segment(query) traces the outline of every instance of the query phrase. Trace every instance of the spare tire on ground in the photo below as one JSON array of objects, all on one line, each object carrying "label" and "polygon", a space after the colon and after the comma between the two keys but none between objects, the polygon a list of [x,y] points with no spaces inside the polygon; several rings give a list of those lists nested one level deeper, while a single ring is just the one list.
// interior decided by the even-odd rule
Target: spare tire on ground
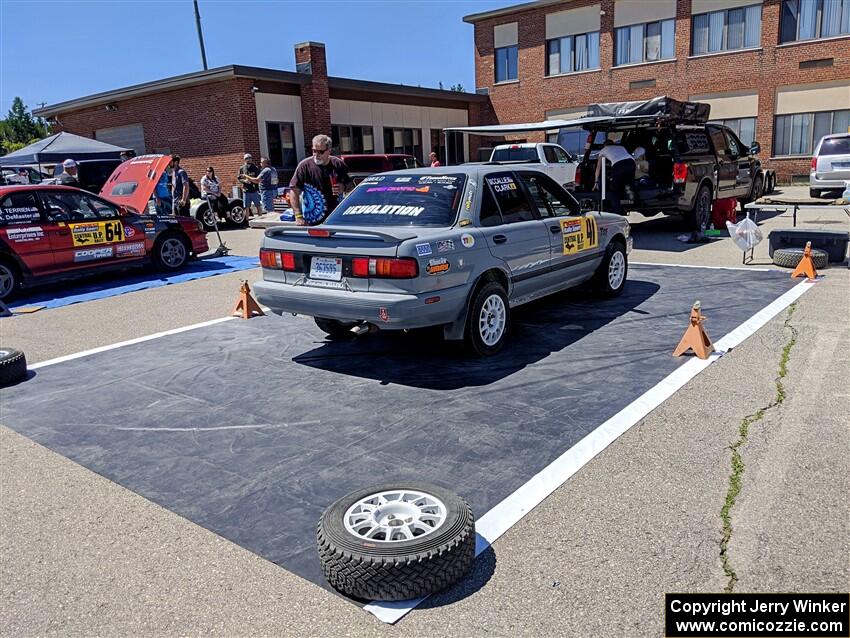
[{"label": "spare tire on ground", "polygon": [[394,483],[365,488],[344,496],[325,510],[320,519],[317,530],[318,552],[324,575],[333,587],[349,596],[362,599],[392,601],[423,597],[452,585],[466,573],[474,560],[476,540],[473,514],[468,504],[454,493],[433,485],[409,483]]},{"label": "spare tire on ground", "polygon": [[[782,248],[775,250],[772,257],[773,263],[779,266],[789,268],[795,268],[803,258],[804,248]],[[822,250],[812,248],[811,254],[815,269],[825,269],[828,264],[828,253]]]},{"label": "spare tire on ground", "polygon": [[5,387],[13,384],[25,378],[27,373],[27,367],[25,355],[22,351],[16,349],[0,346],[0,387]]}]

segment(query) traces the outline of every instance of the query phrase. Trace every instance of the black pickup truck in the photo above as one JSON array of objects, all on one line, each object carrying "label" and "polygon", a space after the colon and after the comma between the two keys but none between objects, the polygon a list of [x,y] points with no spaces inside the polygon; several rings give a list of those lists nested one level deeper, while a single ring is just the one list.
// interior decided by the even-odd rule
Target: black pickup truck
[{"label": "black pickup truck", "polygon": [[708,104],[678,101],[668,97],[659,97],[645,102],[594,104],[589,107],[587,116],[576,123],[588,132],[584,153],[576,173],[575,196],[584,208],[599,208],[600,191],[593,191],[597,156],[607,137],[633,154],[638,147],[645,149],[645,156],[638,164],[635,181],[627,191],[629,198],[621,201],[624,210],[653,215],[660,212],[683,215],[688,226],[695,229],[709,226],[713,200],[733,197],[745,204],[774,189],[775,179],[773,172],[763,169],[757,156],[761,149],[757,141],[748,149],[728,127],[708,123],[710,108]]}]

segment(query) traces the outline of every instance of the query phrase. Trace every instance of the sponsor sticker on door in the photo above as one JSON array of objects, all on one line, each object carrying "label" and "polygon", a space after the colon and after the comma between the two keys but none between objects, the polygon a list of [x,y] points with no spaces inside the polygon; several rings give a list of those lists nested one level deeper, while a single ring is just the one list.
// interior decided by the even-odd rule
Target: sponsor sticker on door
[{"label": "sponsor sticker on door", "polygon": [[74,257],[74,261],[78,263],[108,258],[111,258],[113,254],[113,248],[111,246],[107,247],[79,250],[75,251]]},{"label": "sponsor sticker on door", "polygon": [[580,217],[568,217],[560,219],[563,243],[563,255],[569,255],[597,247],[599,239],[598,230],[595,217],[588,215]]},{"label": "sponsor sticker on door", "polygon": [[84,246],[120,242],[124,240],[124,231],[122,221],[105,221],[99,222],[81,223],[69,224],[72,234],[73,246]]},{"label": "sponsor sticker on door", "polygon": [[10,241],[17,243],[24,243],[37,241],[44,238],[44,232],[42,226],[32,226],[28,227],[19,227],[21,228],[11,227],[7,229],[7,236]]},{"label": "sponsor sticker on door", "polygon": [[437,259],[430,259],[426,267],[426,272],[431,275],[440,274],[446,272],[450,269],[450,265],[448,261],[444,258]]}]

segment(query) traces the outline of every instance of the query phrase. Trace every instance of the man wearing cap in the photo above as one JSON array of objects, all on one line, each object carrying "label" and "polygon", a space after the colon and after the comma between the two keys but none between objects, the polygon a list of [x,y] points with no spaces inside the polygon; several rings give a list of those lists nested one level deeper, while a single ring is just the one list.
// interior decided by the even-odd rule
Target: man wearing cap
[{"label": "man wearing cap", "polygon": [[354,183],[348,172],[348,168],[343,160],[331,155],[332,138],[326,135],[319,134],[312,139],[312,156],[301,161],[298,165],[290,182],[290,201],[297,225],[308,225],[301,209],[301,194],[307,184],[312,185],[322,193],[325,199],[326,207],[323,218],[332,212],[344,195],[353,189]]},{"label": "man wearing cap", "polygon": [[180,155],[172,155],[172,160],[171,164],[172,172],[172,214],[177,215],[189,215],[189,198],[190,188],[188,175],[185,170],[180,167]]},{"label": "man wearing cap", "polygon": [[76,162],[72,159],[67,159],[62,162],[63,171],[58,178],[58,184],[73,187],[80,188],[80,183],[78,177],[78,171]]},{"label": "man wearing cap", "polygon": [[246,178],[257,178],[260,171],[256,164],[253,163],[252,155],[246,152],[243,157],[245,163],[239,168],[237,179],[242,184],[243,196],[243,204],[247,215],[251,215],[250,208],[252,204],[256,211],[256,215],[262,214],[262,204],[258,184]]}]

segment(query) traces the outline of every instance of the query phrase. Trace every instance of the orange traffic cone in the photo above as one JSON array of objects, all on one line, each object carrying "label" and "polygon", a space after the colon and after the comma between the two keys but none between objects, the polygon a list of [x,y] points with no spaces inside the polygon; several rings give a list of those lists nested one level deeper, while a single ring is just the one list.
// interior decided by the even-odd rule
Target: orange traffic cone
[{"label": "orange traffic cone", "polygon": [[813,260],[811,254],[811,243],[809,240],[805,247],[803,257],[794,270],[791,275],[791,278],[795,278],[804,275],[809,279],[812,280],[816,279],[817,275]]},{"label": "orange traffic cone", "polygon": [[696,301],[693,306],[690,316],[690,324],[687,329],[680,342],[674,351],[672,356],[680,356],[685,353],[690,349],[693,350],[694,354],[701,359],[707,359],[714,349],[713,345],[703,326],[703,322],[707,319],[700,312],[700,302]]},{"label": "orange traffic cone", "polygon": [[250,288],[247,280],[242,282],[240,289],[240,295],[231,315],[240,316],[244,319],[249,319],[255,316],[264,316],[264,313],[257,302],[250,293]]}]

